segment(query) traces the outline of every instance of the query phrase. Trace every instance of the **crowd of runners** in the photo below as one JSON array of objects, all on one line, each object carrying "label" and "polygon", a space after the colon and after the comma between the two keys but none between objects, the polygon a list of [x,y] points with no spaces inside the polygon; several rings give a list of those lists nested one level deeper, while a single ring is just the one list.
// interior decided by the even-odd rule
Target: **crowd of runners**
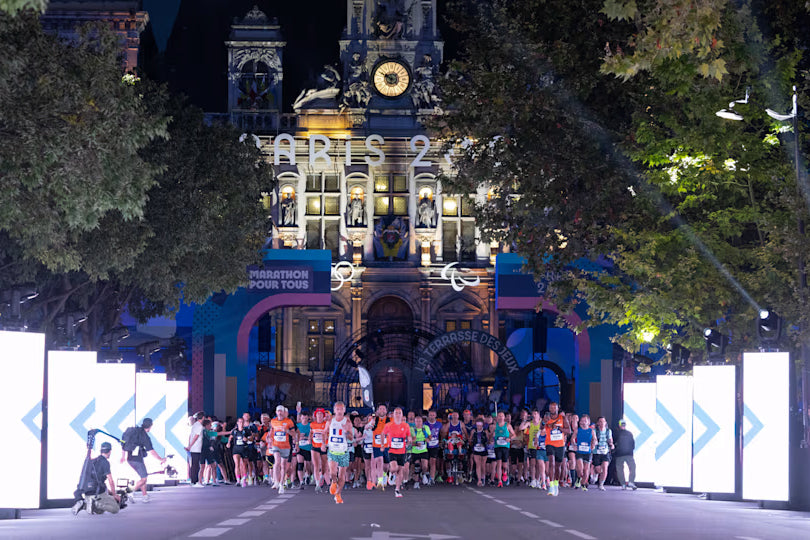
[{"label": "crowd of runners", "polygon": [[[433,409],[425,416],[397,407],[390,412],[385,405],[379,405],[374,413],[365,416],[355,411],[348,414],[343,402],[337,402],[331,411],[319,408],[311,412],[298,405],[293,414],[280,404],[272,418],[266,413],[254,422],[246,412],[229,431],[209,419],[202,419],[205,436],[200,474],[201,484],[232,483],[242,487],[268,485],[282,493],[287,489],[301,489],[310,485],[318,492],[329,491],[336,503],[341,504],[344,488],[384,489],[392,487],[396,498],[402,497],[403,486],[410,485],[415,489],[433,485],[470,483],[481,486],[527,485],[557,497],[561,486],[586,491],[593,486],[603,491],[614,443],[613,434],[602,416],[593,421],[588,415],[565,414],[552,402],[547,413],[523,410],[515,419],[508,413],[474,416],[469,409],[460,414],[451,410],[441,420]],[[621,482],[623,488],[636,489],[631,482]]]}]

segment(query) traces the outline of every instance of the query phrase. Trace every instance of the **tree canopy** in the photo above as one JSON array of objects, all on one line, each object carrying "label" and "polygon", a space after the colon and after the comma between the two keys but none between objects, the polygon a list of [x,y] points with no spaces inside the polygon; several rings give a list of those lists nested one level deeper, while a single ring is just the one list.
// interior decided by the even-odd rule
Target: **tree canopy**
[{"label": "tree canopy", "polygon": [[[797,179],[793,172],[791,124],[767,117],[765,107],[787,112],[793,83],[806,95],[806,8],[791,2],[584,1],[575,5],[549,0],[528,0],[520,3],[494,2],[491,8],[478,8],[475,3],[458,3],[456,20],[468,38],[461,61],[455,64],[444,87],[450,111],[445,120],[449,140],[457,149],[457,176],[444,179],[451,190],[470,194],[490,185],[495,196],[475,208],[484,234],[500,239],[529,260],[529,269],[542,276],[549,264],[567,268],[566,278],[552,285],[550,297],[568,310],[579,301],[588,303],[591,318],[586,324],[615,323],[621,327],[616,339],[632,351],[646,342],[661,345],[680,341],[694,350],[702,349],[702,329],[713,325],[732,338],[731,352],[753,346],[757,307],[771,308],[788,321],[794,344],[810,335],[806,299],[801,289],[798,257],[807,265],[806,239],[796,224],[807,217],[808,201],[797,195]],[[732,101],[743,100],[748,87],[749,100],[734,107],[745,119],[736,123],[714,115]],[[505,76],[497,70],[513,66],[519,76]],[[705,69],[722,59],[722,70]]]}]

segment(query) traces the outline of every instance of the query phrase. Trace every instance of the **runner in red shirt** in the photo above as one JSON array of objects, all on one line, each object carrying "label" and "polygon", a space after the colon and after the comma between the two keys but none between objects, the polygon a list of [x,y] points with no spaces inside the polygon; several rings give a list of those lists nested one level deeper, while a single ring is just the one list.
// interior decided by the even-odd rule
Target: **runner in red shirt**
[{"label": "runner in red shirt", "polygon": [[383,446],[388,448],[389,458],[389,474],[396,474],[395,497],[398,498],[402,497],[400,490],[403,478],[407,478],[408,472],[408,463],[406,459],[406,447],[411,444],[411,434],[410,427],[407,423],[403,421],[403,411],[401,407],[394,408],[393,421],[386,424],[382,431],[383,441]]}]

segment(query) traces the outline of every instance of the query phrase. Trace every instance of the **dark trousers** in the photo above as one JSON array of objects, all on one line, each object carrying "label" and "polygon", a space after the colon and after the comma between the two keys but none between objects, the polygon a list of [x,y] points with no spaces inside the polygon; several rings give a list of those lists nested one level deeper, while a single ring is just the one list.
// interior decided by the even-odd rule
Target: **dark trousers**
[{"label": "dark trousers", "polygon": [[201,452],[191,452],[190,455],[191,456],[190,479],[192,484],[195,484],[199,482],[199,474],[201,458]]}]

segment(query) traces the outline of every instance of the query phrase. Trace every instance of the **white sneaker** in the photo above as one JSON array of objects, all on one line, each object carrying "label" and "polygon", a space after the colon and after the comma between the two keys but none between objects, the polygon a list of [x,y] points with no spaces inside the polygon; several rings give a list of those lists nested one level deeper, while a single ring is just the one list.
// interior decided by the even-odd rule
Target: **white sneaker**
[{"label": "white sneaker", "polygon": [[204,486],[203,484],[198,482],[191,485],[192,488],[203,488]]},{"label": "white sneaker", "polygon": [[422,477],[422,483],[426,485],[427,485],[431,482],[430,481],[427,474],[423,474]]},{"label": "white sneaker", "polygon": [[538,487],[537,482],[535,479],[533,479],[530,485],[531,488],[536,488]]},{"label": "white sneaker", "polygon": [[632,482],[630,482],[626,485],[633,490],[637,490],[638,489],[636,485]]},{"label": "white sneaker", "polygon": [[149,495],[147,494],[140,498],[140,502],[147,503],[151,500]]},{"label": "white sneaker", "polygon": [[598,488],[601,491],[606,491],[606,489],[603,485],[599,485]]},{"label": "white sneaker", "polygon": [[279,494],[283,494],[285,493],[285,489],[283,485],[282,484],[279,488],[278,492]]}]

